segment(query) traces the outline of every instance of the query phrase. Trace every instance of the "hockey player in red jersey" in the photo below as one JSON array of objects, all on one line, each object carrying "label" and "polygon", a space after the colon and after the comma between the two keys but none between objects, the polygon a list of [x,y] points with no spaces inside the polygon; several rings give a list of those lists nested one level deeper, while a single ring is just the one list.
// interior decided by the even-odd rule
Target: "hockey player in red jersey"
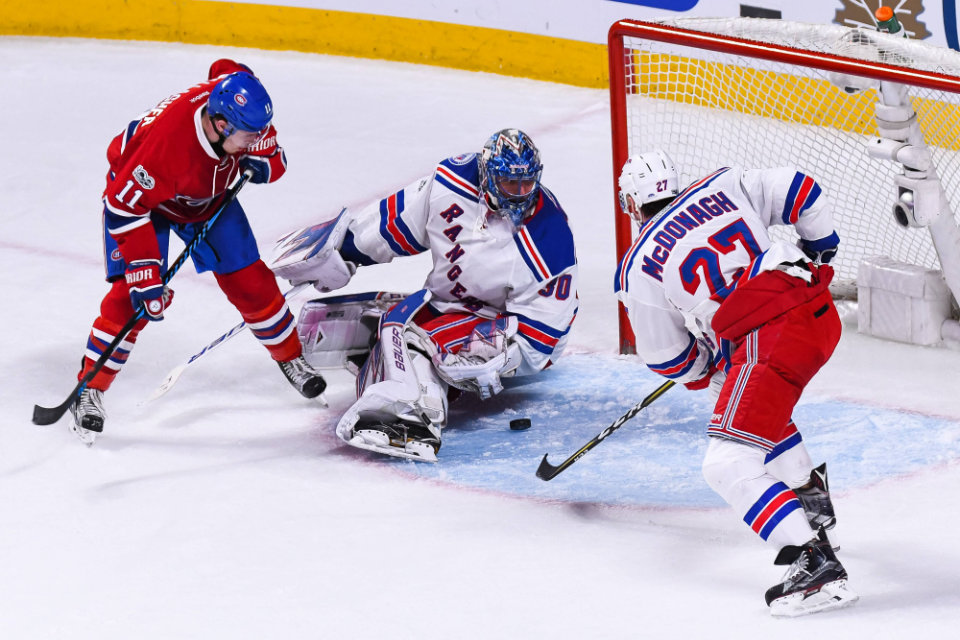
[{"label": "hockey player in red jersey", "polygon": [[[273,105],[264,87],[248,67],[226,58],[212,63],[207,80],[169,97],[131,122],[111,142],[107,151],[109,166],[103,198],[103,216],[106,278],[110,285],[91,330],[78,379],[84,377],[138,307],[143,306],[145,314],[71,406],[74,419],[72,428],[88,445],[104,427],[103,395],[123,366],[147,321],[161,321],[174,293],[161,282],[168,261],[168,242],[171,231],[187,244],[225,200],[224,192],[242,171],[250,171],[254,183],[273,183],[286,171],[286,159],[272,124]],[[198,272],[212,271],[219,285],[295,388],[308,399],[320,395],[325,385],[323,378],[304,361],[293,317],[271,271],[260,258],[256,242],[242,206],[235,200],[229,203],[191,256]]]},{"label": "hockey player in red jersey", "polygon": [[[790,565],[783,582],[767,590],[766,600],[773,615],[792,616],[849,605],[858,599],[847,587],[847,575],[826,535],[836,522],[827,484],[825,464],[815,469],[791,415],[805,385],[828,360],[840,338],[841,325],[828,288],[833,272],[828,263],[840,243],[834,228],[830,204],[813,178],[791,168],[756,170],[724,168],[696,181],[681,192],[676,167],[665,151],[656,150],[630,157],[619,178],[621,208],[640,224],[639,236],[619,265],[615,288],[627,310],[636,339],[637,353],[651,370],[694,389],[710,388],[718,397],[707,430],[710,441],[702,467],[706,481],[760,537],[780,549],[774,564]],[[797,245],[771,239],[767,229],[774,225],[792,225],[801,237]]]}]

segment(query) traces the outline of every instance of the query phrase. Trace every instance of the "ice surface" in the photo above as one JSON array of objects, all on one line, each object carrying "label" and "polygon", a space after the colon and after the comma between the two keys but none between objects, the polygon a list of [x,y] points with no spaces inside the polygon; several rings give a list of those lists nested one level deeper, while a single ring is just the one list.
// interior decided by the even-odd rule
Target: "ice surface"
[{"label": "ice surface", "polygon": [[[616,356],[612,192],[606,92],[473,73],[344,58],[195,46],[0,37],[5,152],[0,160],[0,281],[5,313],[0,472],[0,638],[676,638],[946,638],[960,621],[956,489],[960,484],[960,352],[892,344],[857,335],[848,324],[836,355],[811,386],[796,414],[814,458],[828,460],[842,533],[842,557],[862,601],[849,610],[792,621],[770,620],[761,595],[782,575],[768,549],[707,489],[699,474],[707,399],[681,388],[672,390],[549,484],[533,474],[544,452],[556,465],[660,384],[632,359]],[[177,298],[165,321],[144,331],[128,366],[106,397],[109,418],[103,438],[87,450],[60,424],[42,429],[29,424],[33,404],[58,404],[68,391],[103,292],[99,212],[107,142],[131,119],[169,94],[204,78],[210,61],[227,54],[252,65],[272,93],[291,171],[277,185],[247,187],[241,197],[263,247],[287,230],[368,201],[417,178],[439,158],[478,149],[491,132],[510,125],[528,130],[542,150],[545,180],[566,208],[576,237],[583,281],[568,357],[531,384],[511,384],[505,395],[486,404],[460,402],[435,466],[381,459],[339,444],[332,425],[352,399],[348,376],[333,376],[328,411],[298,397],[255,341],[241,334],[190,368],[172,391],[154,404],[141,404],[168,371],[239,320],[210,277],[184,269],[174,280]],[[426,269],[422,258],[364,270],[346,291],[415,290]],[[520,414],[534,420],[528,432],[510,432],[508,422]]]}]

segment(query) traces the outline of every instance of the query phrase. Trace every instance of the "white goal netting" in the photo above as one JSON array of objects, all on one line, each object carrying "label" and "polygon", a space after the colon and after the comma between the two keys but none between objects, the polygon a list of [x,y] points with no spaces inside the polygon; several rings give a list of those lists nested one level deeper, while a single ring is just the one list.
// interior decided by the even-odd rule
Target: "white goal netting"
[{"label": "white goal netting", "polygon": [[[893,179],[899,165],[869,157],[864,143],[878,135],[874,115],[878,89],[870,87],[851,94],[833,83],[836,73],[818,69],[816,56],[811,57],[810,66],[762,59],[731,51],[715,51],[642,37],[625,36],[623,58],[628,154],[662,147],[676,160],[683,185],[721,166],[767,167],[791,165],[817,179],[833,203],[842,246],[834,264],[839,281],[854,282],[861,259],[880,255],[933,269],[940,266],[927,230],[899,227],[891,212],[898,191]],[[960,77],[960,53],[877,32],[830,25],[814,25],[738,17],[734,19],[686,19],[658,22],[657,26],[717,34],[710,42],[734,42],[737,38],[779,45],[802,51]],[[954,213],[960,209],[960,95],[949,90],[910,86],[909,95]],[[789,239],[793,229],[778,228],[774,234]],[[862,86],[877,85],[864,77]],[[893,75],[900,82],[905,76]]]}]

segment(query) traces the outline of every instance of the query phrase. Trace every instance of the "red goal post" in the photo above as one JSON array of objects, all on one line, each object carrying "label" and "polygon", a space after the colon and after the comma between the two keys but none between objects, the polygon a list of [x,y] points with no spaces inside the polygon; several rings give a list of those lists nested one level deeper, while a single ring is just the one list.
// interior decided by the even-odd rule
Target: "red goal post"
[{"label": "red goal post", "polygon": [[[885,255],[912,264],[938,269],[939,259],[925,230],[900,228],[890,213],[898,192],[892,177],[900,170],[895,163],[870,157],[864,144],[877,136],[874,112],[881,81],[909,86],[909,97],[953,211],[960,210],[960,58],[955,52],[869,30],[748,18],[712,19],[691,18],[659,22],[620,20],[611,26],[608,39],[616,247],[618,262],[632,244],[635,230],[632,220],[619,212],[617,177],[629,154],[663,147],[677,163],[682,185],[722,166],[762,167],[792,165],[816,178],[833,201],[842,250],[834,264],[839,282],[853,291],[859,262],[868,256]],[[634,339],[623,305],[619,305],[620,352],[634,353]],[[777,228],[772,235],[787,238],[792,230]],[[840,88],[846,80],[857,88]]]}]

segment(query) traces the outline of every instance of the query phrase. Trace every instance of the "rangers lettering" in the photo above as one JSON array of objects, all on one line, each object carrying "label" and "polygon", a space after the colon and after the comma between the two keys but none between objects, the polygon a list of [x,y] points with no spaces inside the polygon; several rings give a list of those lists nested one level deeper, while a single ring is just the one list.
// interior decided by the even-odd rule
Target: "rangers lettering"
[{"label": "rangers lettering", "polygon": [[442,212],[438,214],[449,223],[452,223],[454,219],[462,215],[464,211],[458,204],[453,204]]},{"label": "rangers lettering", "polygon": [[455,263],[458,259],[464,255],[464,251],[461,246],[457,244],[448,252],[445,255],[451,263]]},{"label": "rangers lettering", "polygon": [[452,243],[456,242],[458,237],[462,230],[462,225],[455,225],[444,230],[443,233]]},{"label": "rangers lettering", "polygon": [[466,293],[467,289],[462,285],[458,281],[450,291],[451,295],[459,300],[463,300],[465,292]]}]

